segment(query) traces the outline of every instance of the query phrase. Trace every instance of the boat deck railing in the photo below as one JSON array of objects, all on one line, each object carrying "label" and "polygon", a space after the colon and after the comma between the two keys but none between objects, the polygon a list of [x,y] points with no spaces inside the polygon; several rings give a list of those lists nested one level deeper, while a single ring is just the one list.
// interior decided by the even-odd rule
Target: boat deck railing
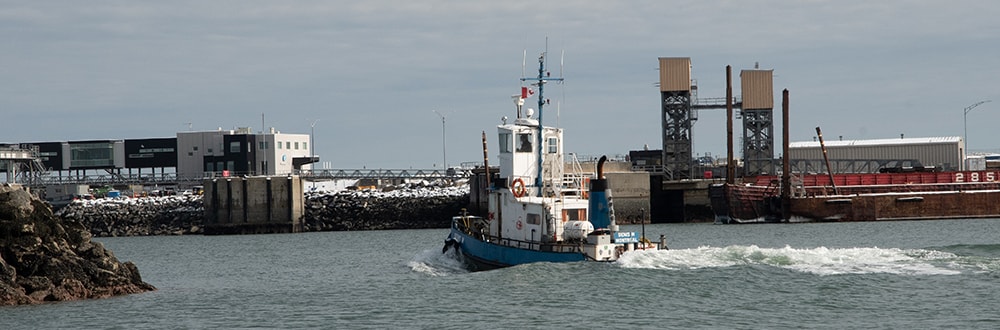
[{"label": "boat deck railing", "polygon": [[545,242],[520,240],[490,235],[487,232],[483,218],[474,216],[467,216],[465,217],[456,217],[453,222],[452,226],[468,235],[489,243],[516,248],[555,252],[576,252],[583,253],[582,244],[571,242]]},{"label": "boat deck railing", "polygon": [[495,244],[512,247],[526,249],[553,252],[576,252],[583,253],[582,246],[579,244],[555,242],[547,242],[527,241],[491,236],[487,236],[488,241]]}]

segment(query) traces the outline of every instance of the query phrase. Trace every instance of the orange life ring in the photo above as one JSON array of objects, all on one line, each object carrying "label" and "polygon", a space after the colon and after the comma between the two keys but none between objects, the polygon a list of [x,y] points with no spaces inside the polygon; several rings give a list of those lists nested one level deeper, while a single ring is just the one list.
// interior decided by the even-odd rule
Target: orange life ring
[{"label": "orange life ring", "polygon": [[515,197],[519,198],[525,195],[526,191],[526,187],[524,181],[520,178],[516,178],[513,182],[511,186],[511,190],[514,196]]}]

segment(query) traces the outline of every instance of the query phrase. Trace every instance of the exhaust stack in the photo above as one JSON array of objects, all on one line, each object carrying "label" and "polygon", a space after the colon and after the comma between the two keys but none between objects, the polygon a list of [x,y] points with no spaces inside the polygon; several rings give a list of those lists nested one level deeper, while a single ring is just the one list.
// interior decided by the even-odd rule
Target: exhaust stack
[{"label": "exhaust stack", "polygon": [[603,168],[604,164],[607,160],[607,156],[602,156],[599,160],[597,166],[597,177],[590,180],[589,195],[589,206],[588,219],[593,225],[595,229],[606,229],[610,228],[612,224],[610,204],[607,190],[608,184],[604,174]]}]

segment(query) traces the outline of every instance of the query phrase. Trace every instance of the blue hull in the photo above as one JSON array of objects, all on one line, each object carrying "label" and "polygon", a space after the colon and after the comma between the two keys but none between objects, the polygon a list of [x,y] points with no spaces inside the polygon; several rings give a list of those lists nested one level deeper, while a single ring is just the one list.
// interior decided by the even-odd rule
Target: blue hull
[{"label": "blue hull", "polygon": [[484,242],[468,235],[456,228],[452,227],[449,238],[458,241],[458,247],[463,256],[478,270],[494,269],[522,264],[538,262],[577,262],[586,260],[585,254],[578,252],[549,252],[505,246]]}]

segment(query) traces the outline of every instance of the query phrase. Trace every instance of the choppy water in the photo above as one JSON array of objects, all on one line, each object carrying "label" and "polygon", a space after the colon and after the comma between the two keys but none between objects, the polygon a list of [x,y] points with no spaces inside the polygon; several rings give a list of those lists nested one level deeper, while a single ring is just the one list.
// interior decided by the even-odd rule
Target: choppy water
[{"label": "choppy water", "polygon": [[157,292],[100,300],[0,308],[0,323],[6,329],[33,328],[135,329],[140,328],[454,328],[821,328],[832,329],[857,328],[999,328],[1000,321],[1000,219],[972,220],[723,226],[707,224],[647,225],[647,236],[667,235],[670,250],[638,252],[613,263],[534,264],[470,274],[451,256],[440,253],[446,230],[422,230],[312,233],[284,235],[100,238],[121,259],[136,262],[145,280],[160,288]]}]

